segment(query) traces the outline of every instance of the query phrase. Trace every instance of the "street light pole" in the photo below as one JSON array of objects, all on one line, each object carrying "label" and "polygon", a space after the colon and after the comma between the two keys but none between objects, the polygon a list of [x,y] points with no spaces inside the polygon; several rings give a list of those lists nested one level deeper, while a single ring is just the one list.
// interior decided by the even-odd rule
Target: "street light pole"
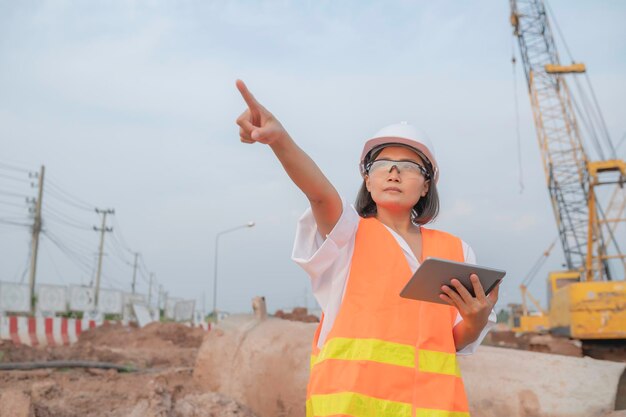
[{"label": "street light pole", "polygon": [[244,228],[249,228],[255,226],[255,222],[251,221],[246,224],[228,229],[217,233],[215,239],[214,264],[214,271],[213,294],[213,316],[217,322],[217,307],[216,303],[217,299],[217,283],[218,261],[218,248],[219,240],[220,236],[227,233]]}]

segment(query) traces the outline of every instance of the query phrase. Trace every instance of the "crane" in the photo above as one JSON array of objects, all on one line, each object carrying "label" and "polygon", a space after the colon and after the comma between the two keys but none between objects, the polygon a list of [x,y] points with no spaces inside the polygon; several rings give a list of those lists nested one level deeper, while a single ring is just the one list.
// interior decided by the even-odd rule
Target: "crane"
[{"label": "crane", "polygon": [[[519,287],[522,297],[522,304],[512,303],[508,305],[509,309],[509,324],[513,331],[521,333],[536,332],[544,332],[549,326],[549,314],[541,305],[539,301],[529,292],[528,287],[537,275],[541,268],[547,260],[556,244],[557,239],[554,239],[550,245],[535,262],[523,280]],[[534,306],[537,312],[530,312],[528,305],[528,299]]]},{"label": "crane", "polygon": [[[522,59],[547,186],[567,270],[551,272],[548,279],[549,322],[550,332],[582,340],[626,341],[626,254],[619,248],[626,234],[620,233],[625,223],[626,194],[624,187],[626,180],[626,162],[618,158],[602,116],[584,64],[573,60],[569,65],[561,63],[544,0],[509,0],[511,12],[510,19]],[[576,98],[568,83],[568,77],[572,77],[580,95]],[[585,76],[590,93],[585,92],[577,77]],[[551,13],[552,20],[560,34],[559,28]]]}]

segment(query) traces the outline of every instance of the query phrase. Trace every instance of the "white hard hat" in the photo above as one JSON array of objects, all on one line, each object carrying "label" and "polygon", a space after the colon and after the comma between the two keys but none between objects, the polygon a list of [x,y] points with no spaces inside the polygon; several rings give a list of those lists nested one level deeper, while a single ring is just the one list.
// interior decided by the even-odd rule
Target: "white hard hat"
[{"label": "white hard hat", "polygon": [[433,179],[436,184],[439,177],[439,169],[434,154],[434,149],[432,144],[424,132],[421,131],[414,126],[406,122],[389,125],[379,131],[370,139],[365,143],[361,157],[360,164],[360,170],[363,177],[366,173],[365,168],[366,158],[373,149],[386,145],[397,144],[410,147],[419,151],[426,157],[432,166],[433,170]]}]

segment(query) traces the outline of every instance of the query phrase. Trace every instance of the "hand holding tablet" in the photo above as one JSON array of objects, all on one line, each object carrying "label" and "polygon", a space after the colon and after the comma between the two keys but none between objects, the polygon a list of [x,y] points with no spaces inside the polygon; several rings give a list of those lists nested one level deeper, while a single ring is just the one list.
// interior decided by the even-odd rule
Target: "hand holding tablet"
[{"label": "hand holding tablet", "polygon": [[441,288],[445,285],[453,290],[455,289],[451,282],[453,278],[458,280],[473,297],[475,297],[474,288],[470,278],[471,273],[477,275],[486,295],[490,293],[502,279],[506,275],[506,271],[470,264],[457,262],[436,258],[427,258],[420,266],[401,292],[400,297],[448,305],[445,301],[439,297],[443,293]]}]

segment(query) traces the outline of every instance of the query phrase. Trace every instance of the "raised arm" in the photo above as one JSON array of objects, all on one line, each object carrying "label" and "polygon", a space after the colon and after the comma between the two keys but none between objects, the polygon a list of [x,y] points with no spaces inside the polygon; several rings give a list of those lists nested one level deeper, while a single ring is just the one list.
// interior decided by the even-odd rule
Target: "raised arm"
[{"label": "raised arm", "polygon": [[240,138],[243,143],[253,144],[257,142],[269,145],[292,180],[308,198],[319,230],[324,238],[333,228],[341,216],[342,210],[342,203],[337,191],[315,163],[293,140],[277,119],[257,101],[247,88],[243,81],[237,80],[236,85],[246,103],[248,108],[238,117],[236,122],[240,128]]}]

